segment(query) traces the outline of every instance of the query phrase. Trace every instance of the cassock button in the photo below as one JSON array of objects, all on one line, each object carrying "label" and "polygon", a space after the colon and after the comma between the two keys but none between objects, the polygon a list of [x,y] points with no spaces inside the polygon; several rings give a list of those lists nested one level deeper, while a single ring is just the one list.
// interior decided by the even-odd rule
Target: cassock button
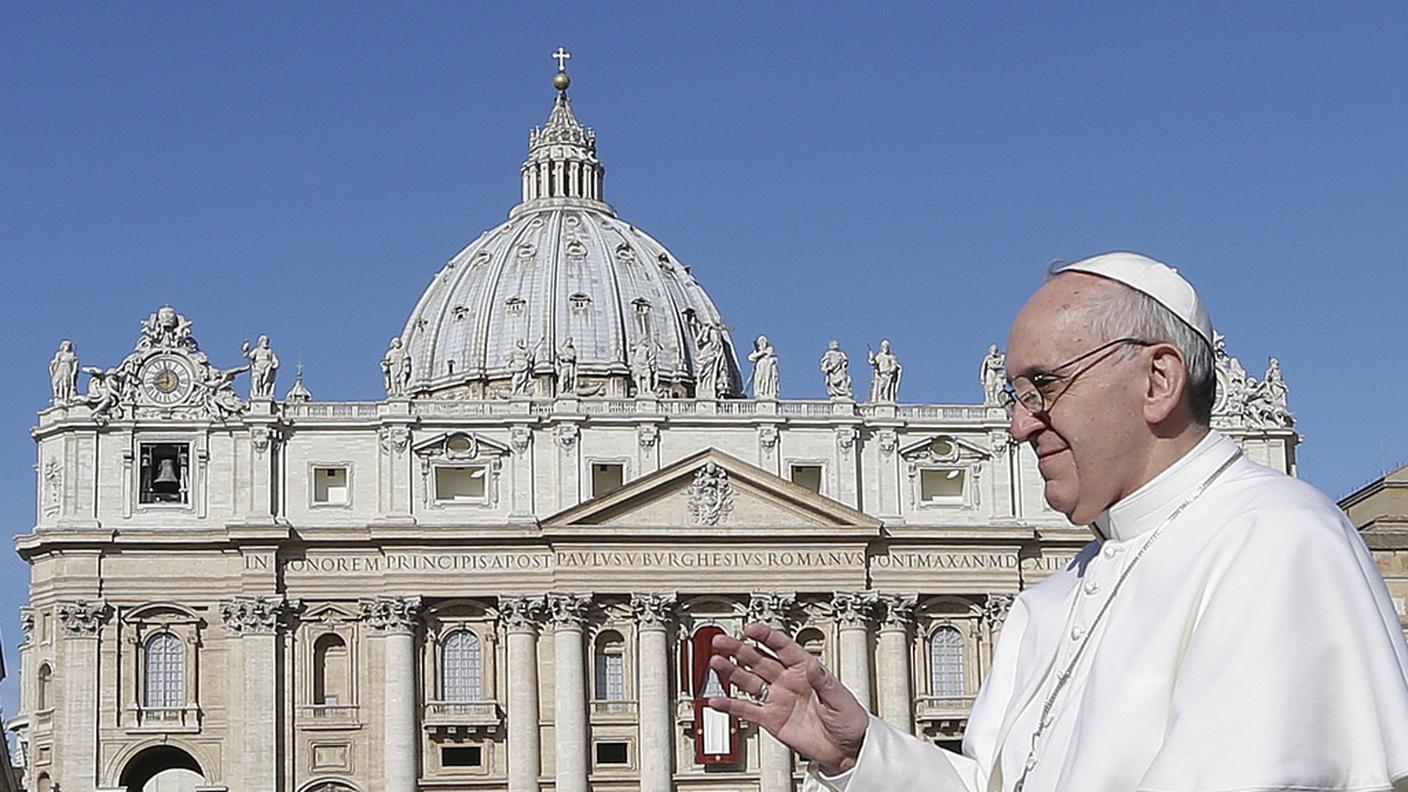
[{"label": "cassock button", "polygon": [[1118,552],[1117,548],[1114,547],[1107,543],[1103,550],[1103,555],[1108,559],[1114,558]]},{"label": "cassock button", "polygon": [[1085,628],[1077,623],[1071,630],[1071,639],[1074,641],[1079,641],[1085,634]]},{"label": "cassock button", "polygon": [[1100,590],[1100,586],[1098,582],[1094,580],[1087,580],[1084,584],[1083,589],[1086,595],[1094,595]]}]

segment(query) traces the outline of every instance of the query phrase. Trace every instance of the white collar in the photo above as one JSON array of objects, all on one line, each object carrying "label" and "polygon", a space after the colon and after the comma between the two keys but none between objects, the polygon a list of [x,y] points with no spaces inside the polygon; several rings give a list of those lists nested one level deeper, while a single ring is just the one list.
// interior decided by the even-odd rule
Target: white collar
[{"label": "white collar", "polygon": [[1095,518],[1095,530],[1104,540],[1117,541],[1131,539],[1154,528],[1177,508],[1187,494],[1196,488],[1237,450],[1236,443],[1219,432],[1210,430],[1204,438],[1183,456],[1132,493],[1114,504]]}]

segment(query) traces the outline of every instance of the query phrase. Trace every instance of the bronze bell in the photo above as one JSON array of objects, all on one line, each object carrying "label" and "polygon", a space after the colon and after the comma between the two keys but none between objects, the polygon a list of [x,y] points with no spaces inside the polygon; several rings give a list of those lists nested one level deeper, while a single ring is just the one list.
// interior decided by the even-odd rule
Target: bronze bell
[{"label": "bronze bell", "polygon": [[174,458],[167,457],[157,460],[158,468],[157,473],[152,482],[153,491],[174,492],[179,491],[180,479]]}]

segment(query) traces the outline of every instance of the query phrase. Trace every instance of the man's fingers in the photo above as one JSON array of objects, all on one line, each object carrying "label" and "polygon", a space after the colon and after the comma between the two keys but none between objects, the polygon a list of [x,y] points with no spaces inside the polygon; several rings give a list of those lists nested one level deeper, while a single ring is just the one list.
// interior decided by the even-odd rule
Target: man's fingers
[{"label": "man's fingers", "polygon": [[807,669],[807,682],[815,693],[820,703],[827,708],[840,711],[846,709],[848,705],[859,706],[852,693],[843,686],[836,677],[819,662],[814,662]]},{"label": "man's fingers", "polygon": [[737,698],[717,697],[712,697],[707,700],[707,705],[716,710],[739,717],[754,723],[761,723],[764,711],[763,707],[756,703]]},{"label": "man's fingers", "polygon": [[770,649],[785,666],[793,666],[805,663],[812,658],[810,654],[794,640],[783,632],[771,628],[764,624],[756,623],[748,625],[745,629],[745,635],[758,641]]},{"label": "man's fingers", "polygon": [[762,678],[721,656],[716,655],[710,658],[710,667],[719,673],[722,682],[732,684],[750,694],[755,695],[759,693],[764,683]]},{"label": "man's fingers", "polygon": [[713,640],[713,647],[735,658],[742,665],[746,666],[766,680],[775,681],[781,674],[784,668],[778,661],[765,655],[756,648],[746,643],[719,634]]}]

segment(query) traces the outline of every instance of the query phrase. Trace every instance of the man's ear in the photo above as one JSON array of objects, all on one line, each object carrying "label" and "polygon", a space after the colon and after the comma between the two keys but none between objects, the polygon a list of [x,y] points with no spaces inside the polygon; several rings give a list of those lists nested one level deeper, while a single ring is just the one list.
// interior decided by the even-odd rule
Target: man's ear
[{"label": "man's ear", "polygon": [[1151,424],[1160,424],[1169,418],[1184,400],[1189,384],[1189,380],[1186,362],[1177,348],[1171,344],[1157,344],[1152,347],[1147,372],[1147,385],[1144,403],[1144,419]]}]

